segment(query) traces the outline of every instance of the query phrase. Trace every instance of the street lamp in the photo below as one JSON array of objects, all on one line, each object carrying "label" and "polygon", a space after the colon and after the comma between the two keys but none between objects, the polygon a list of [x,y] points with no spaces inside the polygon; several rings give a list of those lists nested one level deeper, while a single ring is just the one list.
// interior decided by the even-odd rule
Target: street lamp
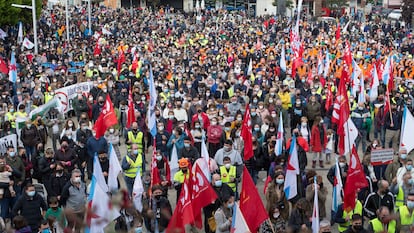
[{"label": "street lamp", "polygon": [[34,34],[34,52],[36,56],[38,53],[38,49],[37,32],[36,14],[36,5],[35,0],[32,0],[32,4],[31,6],[27,5],[13,4],[11,4],[11,6],[19,8],[27,9],[31,9],[32,11],[33,28]]}]

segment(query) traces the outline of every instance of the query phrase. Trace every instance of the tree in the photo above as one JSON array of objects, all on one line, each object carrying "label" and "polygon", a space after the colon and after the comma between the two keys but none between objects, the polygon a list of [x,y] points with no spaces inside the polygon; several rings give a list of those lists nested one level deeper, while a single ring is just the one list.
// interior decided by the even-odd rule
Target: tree
[{"label": "tree", "polygon": [[411,23],[412,21],[412,15],[414,11],[414,0],[402,0],[402,15],[403,21],[405,21],[407,23]]},{"label": "tree", "polygon": [[326,0],[325,2],[327,7],[331,9],[332,10],[338,11],[349,6],[349,2],[348,1],[338,0]]},{"label": "tree", "polygon": [[[29,9],[24,9],[11,6],[12,4],[16,4],[27,5],[31,6],[32,2],[32,0],[1,0],[0,3],[0,15],[3,17],[0,17],[0,26],[9,25],[16,25],[20,20],[24,23],[32,24],[32,11]],[[38,20],[41,13],[42,7],[42,0],[36,0],[36,12],[37,18]]]}]

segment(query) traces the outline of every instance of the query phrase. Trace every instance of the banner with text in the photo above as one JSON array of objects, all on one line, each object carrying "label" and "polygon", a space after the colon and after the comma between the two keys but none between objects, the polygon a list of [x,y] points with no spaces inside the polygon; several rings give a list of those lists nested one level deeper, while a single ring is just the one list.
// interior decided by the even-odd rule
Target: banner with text
[{"label": "banner with text", "polygon": [[13,146],[16,152],[17,150],[17,136],[16,134],[13,134],[0,138],[0,152],[1,154],[5,154],[7,152],[7,148],[10,146]]},{"label": "banner with text", "polygon": [[77,95],[77,91],[80,89],[82,92],[82,94],[88,93],[89,95],[89,92],[93,86],[93,82],[84,82],[72,85],[55,90],[55,94],[59,99],[63,107],[63,113],[67,113],[69,111],[73,109],[72,106],[73,100]]},{"label": "banner with text", "polygon": [[389,164],[393,162],[394,150],[392,149],[378,149],[376,150],[372,150],[371,153],[371,165],[376,166]]}]

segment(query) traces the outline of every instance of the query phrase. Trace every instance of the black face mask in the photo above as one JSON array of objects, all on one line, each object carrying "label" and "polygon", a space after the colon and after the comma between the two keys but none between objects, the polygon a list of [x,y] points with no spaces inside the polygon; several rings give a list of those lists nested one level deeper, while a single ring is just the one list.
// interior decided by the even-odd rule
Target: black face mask
[{"label": "black face mask", "polygon": [[361,225],[357,225],[353,226],[354,229],[358,231],[359,231],[363,230],[363,226]]}]

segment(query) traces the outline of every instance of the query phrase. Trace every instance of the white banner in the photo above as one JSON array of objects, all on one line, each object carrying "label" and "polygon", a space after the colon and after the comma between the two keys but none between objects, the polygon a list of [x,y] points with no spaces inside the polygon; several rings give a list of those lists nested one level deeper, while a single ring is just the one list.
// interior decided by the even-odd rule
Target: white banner
[{"label": "white banner", "polygon": [[389,164],[393,162],[394,150],[392,149],[378,149],[376,150],[372,150],[371,153],[371,165],[375,166]]},{"label": "white banner", "polygon": [[1,154],[5,154],[7,152],[7,148],[10,146],[13,146],[16,152],[17,150],[17,136],[16,134],[13,134],[0,138],[0,152]]},{"label": "white banner", "polygon": [[73,109],[72,106],[73,99],[77,96],[77,92],[80,88],[82,90],[82,94],[88,93],[89,95],[89,92],[93,85],[93,84],[92,80],[91,82],[84,82],[65,87],[55,90],[55,94],[59,99],[61,102],[63,106],[63,113],[67,113],[69,111]]}]

